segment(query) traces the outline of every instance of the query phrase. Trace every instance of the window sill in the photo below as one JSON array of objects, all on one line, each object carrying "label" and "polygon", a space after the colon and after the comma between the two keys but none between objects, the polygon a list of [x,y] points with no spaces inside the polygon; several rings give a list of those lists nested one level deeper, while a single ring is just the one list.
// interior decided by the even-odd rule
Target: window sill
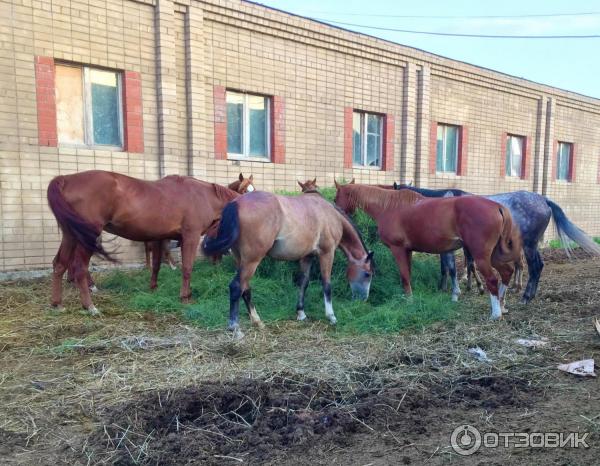
[{"label": "window sill", "polygon": [[435,175],[436,177],[445,178],[459,178],[463,176],[461,175],[459,175],[455,172],[442,172],[436,171]]},{"label": "window sill", "polygon": [[524,182],[529,181],[525,178],[523,178],[519,176],[504,176],[504,178],[502,178],[506,181],[519,182]]},{"label": "window sill", "polygon": [[555,181],[558,184],[569,185],[573,183],[571,180],[557,179],[553,181]]},{"label": "window sill", "polygon": [[366,166],[358,165],[354,165],[353,164],[352,169],[360,170],[377,171],[382,171],[382,168],[380,167]]},{"label": "window sill", "polygon": [[63,144],[59,143],[58,146],[59,149],[72,149],[95,150],[102,150],[114,152],[126,152],[126,150],[121,146],[96,145],[74,144]]},{"label": "window sill", "polygon": [[227,160],[234,161],[258,162],[263,163],[270,163],[272,162],[270,158],[266,157],[252,157],[236,154],[228,154],[227,156]]}]

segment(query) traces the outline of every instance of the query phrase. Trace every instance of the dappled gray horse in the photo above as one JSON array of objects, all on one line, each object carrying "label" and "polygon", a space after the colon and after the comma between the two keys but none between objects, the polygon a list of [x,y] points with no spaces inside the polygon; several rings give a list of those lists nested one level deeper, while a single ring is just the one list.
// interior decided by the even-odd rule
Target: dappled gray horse
[{"label": "dappled gray horse", "polygon": [[[591,255],[600,256],[600,247],[578,227],[569,220],[560,206],[546,197],[536,193],[527,191],[517,191],[485,196],[489,199],[497,202],[507,207],[510,211],[514,221],[519,227],[522,238],[524,254],[528,265],[529,277],[521,302],[525,304],[535,297],[541,274],[544,264],[538,249],[539,244],[547,228],[551,218],[554,219],[561,243],[568,255],[570,251],[569,238]],[[450,195],[457,196],[472,195],[459,189],[442,189],[438,190],[415,187],[394,183],[394,189],[408,189],[429,197],[442,197]],[[449,274],[454,284],[456,283],[456,270],[454,253],[440,254],[442,277]],[[465,256],[469,267],[473,267],[473,262],[469,252],[465,250]]]}]

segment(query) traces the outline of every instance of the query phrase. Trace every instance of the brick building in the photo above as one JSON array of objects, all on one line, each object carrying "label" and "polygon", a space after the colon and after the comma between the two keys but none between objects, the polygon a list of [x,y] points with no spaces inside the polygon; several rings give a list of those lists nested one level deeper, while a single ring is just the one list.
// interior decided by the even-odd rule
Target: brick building
[{"label": "brick building", "polygon": [[[0,271],[49,268],[61,235],[46,204],[46,185],[56,175],[98,168],[153,180],[168,174],[188,175],[227,184],[241,172],[252,173],[259,190],[295,189],[295,180],[317,176],[321,186],[332,185],[334,178],[369,183],[413,182],[422,187],[457,187],[481,194],[524,189],[546,194],[562,205],[573,220],[591,234],[600,235],[600,100],[520,79],[375,38],[343,30],[240,0],[1,0],[0,149]],[[132,263],[140,258],[141,247],[123,240],[121,260]]]}]

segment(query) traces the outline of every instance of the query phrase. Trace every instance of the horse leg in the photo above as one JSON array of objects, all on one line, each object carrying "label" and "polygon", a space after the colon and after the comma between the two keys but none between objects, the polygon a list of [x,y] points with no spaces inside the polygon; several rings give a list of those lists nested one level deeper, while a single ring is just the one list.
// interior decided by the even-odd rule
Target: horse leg
[{"label": "horse leg", "polygon": [[447,282],[449,270],[448,258],[448,254],[440,254],[440,270],[441,276],[439,284],[439,289],[442,291],[447,291]]},{"label": "horse leg", "polygon": [[505,297],[509,287],[510,281],[514,272],[514,267],[513,263],[504,263],[502,264],[493,264],[494,268],[498,271],[501,277],[501,282],[499,285],[499,297],[501,309],[503,313],[509,313],[505,306]]},{"label": "horse leg", "polygon": [[245,303],[252,325],[257,326],[262,329],[264,325],[260,318],[252,301],[251,294],[250,281],[254,274],[260,262],[260,261],[245,263],[240,269],[240,285],[241,295]]},{"label": "horse leg", "polygon": [[452,298],[451,298],[453,302],[457,302],[458,298],[461,293],[457,275],[455,257],[453,253],[448,253],[448,259],[449,273],[451,278],[452,284]]},{"label": "horse leg", "polygon": [[175,262],[171,254],[170,241],[171,240],[164,240],[162,246],[163,254],[165,262],[169,265],[172,270],[176,270],[176,267]]},{"label": "horse leg", "polygon": [[499,291],[498,280],[493,270],[489,259],[481,257],[475,259],[477,267],[485,279],[486,285],[490,294],[491,306],[491,319],[496,320],[502,318],[502,311],[499,298]]},{"label": "horse leg", "polygon": [[62,309],[62,282],[63,276],[73,261],[76,244],[73,238],[67,234],[63,234],[61,244],[53,261],[52,292],[51,305],[58,309]]},{"label": "horse leg", "polygon": [[145,243],[151,252],[149,254],[152,259],[151,274],[150,285],[150,289],[153,290],[157,288],[157,280],[161,265],[162,249],[162,241],[153,241]]},{"label": "horse leg", "polygon": [[334,250],[319,256],[320,269],[321,273],[325,307],[325,315],[333,326],[338,322],[333,312],[331,293],[331,282],[330,282],[334,256]]},{"label": "horse leg", "polygon": [[393,246],[391,250],[395,258],[398,265],[404,290],[406,296],[412,296],[412,290],[410,281],[411,269],[411,262],[412,252],[403,247]]},{"label": "horse leg", "polygon": [[306,316],[304,310],[304,303],[305,293],[309,283],[311,266],[312,266],[312,256],[301,258],[300,262],[300,266],[302,274],[302,279],[300,284],[299,295],[297,305],[297,320],[302,321],[306,319]]},{"label": "horse leg", "polygon": [[529,277],[521,302],[525,304],[532,300],[536,295],[539,282],[544,263],[539,252],[536,244],[532,245],[524,245],[524,253],[528,268]]},{"label": "horse leg", "polygon": [[151,269],[151,258],[152,246],[152,242],[144,242],[145,256],[145,265],[147,269]]},{"label": "horse leg", "polygon": [[[181,252],[182,256],[182,284],[180,294],[180,298],[183,303],[189,303],[191,297],[190,282],[193,263],[196,256],[200,239],[200,232],[191,234],[182,238]],[[159,262],[161,257],[160,255],[159,255]]]},{"label": "horse leg", "polygon": [[472,254],[466,249],[464,249],[465,256],[465,260],[467,272],[467,288],[471,291],[471,276],[475,279],[476,284],[480,294],[483,294],[485,292],[483,284],[478,274]]},{"label": "horse leg", "polygon": [[90,285],[88,278],[89,274],[88,267],[91,256],[90,252],[79,246],[77,246],[75,252],[75,257],[71,265],[73,269],[73,277],[79,289],[82,306],[93,316],[100,315],[100,312],[94,305],[91,298]]}]

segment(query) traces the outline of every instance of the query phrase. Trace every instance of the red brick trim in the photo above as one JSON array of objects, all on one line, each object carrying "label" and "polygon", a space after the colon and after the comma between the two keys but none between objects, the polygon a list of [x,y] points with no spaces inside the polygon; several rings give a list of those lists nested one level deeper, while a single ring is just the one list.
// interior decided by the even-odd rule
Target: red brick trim
[{"label": "red brick trim", "polygon": [[558,148],[558,141],[554,139],[553,144],[553,152],[551,156],[552,164],[552,180],[557,180],[557,174],[558,156],[557,152]]},{"label": "red brick trim", "polygon": [[429,174],[436,174],[437,156],[437,130],[438,122],[432,121],[430,125],[430,135],[429,158]]},{"label": "red brick trim", "polygon": [[530,176],[531,156],[531,138],[528,136],[524,136],[523,141],[524,146],[523,149],[522,165],[521,170],[521,179],[528,180]]},{"label": "red brick trim", "polygon": [[353,107],[345,107],[344,110],[344,168],[353,168]]},{"label": "red brick trim", "polygon": [[285,163],[285,101],[283,97],[279,96],[272,96],[271,117],[271,159],[273,163],[281,164]]},{"label": "red brick trim", "polygon": [[457,172],[456,174],[459,176],[464,176],[467,171],[468,137],[468,128],[465,126],[460,126],[459,133]]},{"label": "red brick trim", "polygon": [[577,147],[576,143],[571,143],[571,152],[569,162],[569,166],[568,181],[571,182],[575,182],[576,178],[576,159]]},{"label": "red brick trim", "polygon": [[383,140],[383,146],[382,169],[386,171],[394,171],[394,142],[395,120],[393,114],[385,114],[384,117]]},{"label": "red brick trim", "polygon": [[226,96],[226,91],[225,86],[215,85],[213,90],[214,100],[214,145],[215,159],[224,160],[227,158],[227,119]]},{"label": "red brick trim", "polygon": [[508,133],[504,131],[501,135],[501,140],[500,149],[501,155],[500,170],[500,174],[501,178],[505,178],[506,176],[506,157],[507,143]]},{"label": "red brick trim", "polygon": [[58,145],[57,126],[56,104],[55,97],[55,74],[54,59],[51,57],[35,56],[35,63],[36,93],[38,133],[38,145],[55,147]]},{"label": "red brick trim", "polygon": [[141,153],[145,152],[144,151],[143,119],[141,73],[132,71],[125,71],[123,74],[123,101],[124,123],[124,150],[128,152]]}]

